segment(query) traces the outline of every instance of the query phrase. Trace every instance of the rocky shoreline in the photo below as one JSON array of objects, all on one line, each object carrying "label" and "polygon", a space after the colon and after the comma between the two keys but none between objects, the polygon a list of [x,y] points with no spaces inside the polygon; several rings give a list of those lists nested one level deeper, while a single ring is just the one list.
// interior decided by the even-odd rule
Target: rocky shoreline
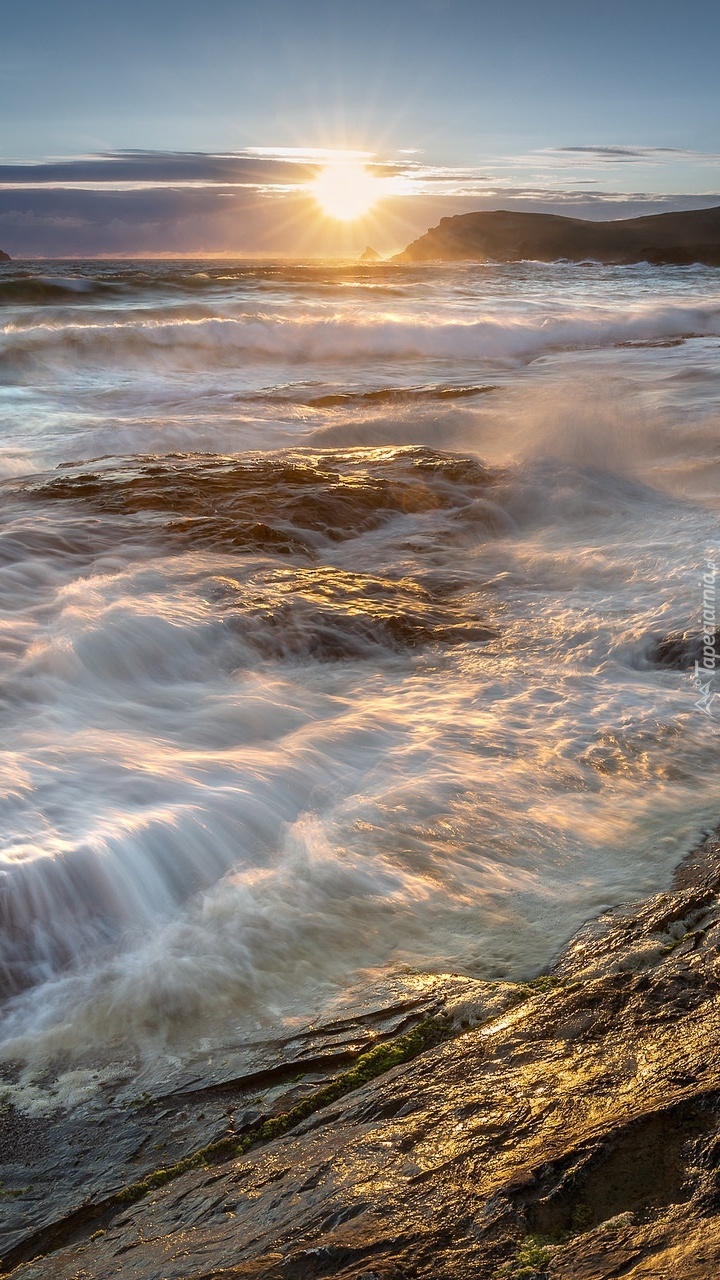
[{"label": "rocky shoreline", "polygon": [[359,1017],[308,1030],[283,1046],[283,1061],[262,1057],[238,1074],[231,1058],[187,1072],[165,1095],[138,1080],[47,1116],[23,1113],[6,1094],[1,1118],[4,1273],[28,1280],[92,1278],[297,1280],[328,1275],[348,1280],[487,1280],[601,1280],[614,1276],[700,1280],[720,1268],[720,1084],[719,1035],[720,841],[716,833],[680,865],[671,891],[607,914],[580,930],[547,975],[528,984],[484,983],[455,977],[409,981],[392,1009],[368,1006]]}]

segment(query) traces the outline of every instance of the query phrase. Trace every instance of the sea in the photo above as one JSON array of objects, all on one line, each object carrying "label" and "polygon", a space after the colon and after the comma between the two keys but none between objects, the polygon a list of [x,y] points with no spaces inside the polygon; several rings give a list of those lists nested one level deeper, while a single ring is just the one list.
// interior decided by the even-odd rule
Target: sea
[{"label": "sea", "polygon": [[709,642],[720,553],[720,274],[711,268],[549,263],[421,265],[157,260],[4,263],[0,276],[0,1057],[27,1063],[190,1054],[219,1043],[247,1044],[317,1020],[366,989],[381,994],[403,975],[456,974],[489,982],[528,979],[544,970],[583,922],[616,905],[668,888],[675,867],[720,820],[715,649]]}]

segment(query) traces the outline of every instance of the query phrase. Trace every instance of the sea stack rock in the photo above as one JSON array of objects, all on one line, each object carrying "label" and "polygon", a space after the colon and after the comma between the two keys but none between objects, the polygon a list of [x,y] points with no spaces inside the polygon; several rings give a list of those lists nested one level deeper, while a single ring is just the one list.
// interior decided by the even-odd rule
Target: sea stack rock
[{"label": "sea stack rock", "polygon": [[373,263],[381,261],[381,255],[373,248],[368,245],[359,259],[359,263]]},{"label": "sea stack rock", "polygon": [[11,261],[10,255],[1,250],[0,251],[0,262],[7,262]]},{"label": "sea stack rock", "polygon": [[445,218],[392,260],[398,262],[457,261],[487,261],[506,262],[524,260],[554,261],[558,260],[589,261],[618,265],[642,262],[684,265],[695,263],[720,266],[720,207],[600,222],[543,214],[502,210],[472,213]]}]

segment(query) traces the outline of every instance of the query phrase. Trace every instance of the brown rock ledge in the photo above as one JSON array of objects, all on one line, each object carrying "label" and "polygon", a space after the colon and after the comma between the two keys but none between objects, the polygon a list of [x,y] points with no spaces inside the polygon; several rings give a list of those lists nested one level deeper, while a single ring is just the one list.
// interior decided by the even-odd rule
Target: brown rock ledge
[{"label": "brown rock ledge", "polygon": [[[441,1015],[425,1006],[423,1024],[451,1037],[312,1112],[270,1142],[253,1129],[255,1144],[244,1156],[213,1156],[206,1166],[169,1172],[165,1185],[144,1184],[91,1206],[89,1198],[43,1231],[20,1231],[8,1256],[8,1272],[25,1280],[131,1280],[303,1280],[331,1276],[343,1280],[532,1280],[610,1280],[700,1280],[720,1273],[720,1005],[720,842],[715,835],[681,865],[671,891],[593,921],[576,936],[547,977],[523,986],[458,982]],[[396,1034],[412,1023],[412,1009],[394,1013]],[[163,1122],[168,1129],[178,1103]]]}]

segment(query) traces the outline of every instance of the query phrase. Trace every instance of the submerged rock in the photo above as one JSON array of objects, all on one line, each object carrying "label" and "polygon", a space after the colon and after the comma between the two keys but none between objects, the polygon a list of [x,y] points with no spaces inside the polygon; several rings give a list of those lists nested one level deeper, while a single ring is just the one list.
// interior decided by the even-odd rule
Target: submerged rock
[{"label": "submerged rock", "polygon": [[62,465],[55,473],[3,484],[3,492],[26,501],[73,502],[100,513],[121,518],[117,528],[132,536],[139,524],[170,537],[174,544],[313,557],[333,544],[357,537],[394,519],[440,510],[466,512],[471,502],[483,498],[502,475],[484,468],[475,458],[413,446],[372,449],[353,447],[330,452],[303,448],[271,454],[220,455],[194,454],[124,459],[99,459],[96,464]]},{"label": "submerged rock", "polygon": [[[282,1280],[297,1278],[477,1280],[600,1280],[613,1275],[699,1280],[716,1274],[720,1265],[720,1055],[718,943],[720,939],[720,840],[712,838],[678,870],[672,891],[609,914],[581,930],[546,977],[523,985],[466,983],[447,993],[443,1016],[430,1015],[438,1035],[419,1030],[386,1043],[374,1061],[380,1072],[345,1071],[348,1089],[323,1087],[268,1123],[253,1123],[244,1155],[209,1149],[195,1164],[164,1168],[93,1203],[78,1186],[76,1208],[60,1211],[46,1228],[16,1232],[5,1267],[25,1280],[115,1277]],[[177,1097],[167,1105],[165,1125],[169,1134],[179,1116]],[[222,1098],[232,1112],[234,1083],[228,1080]],[[147,1143],[139,1149],[140,1171],[147,1167]],[[45,1141],[53,1145],[52,1125],[46,1125]]]},{"label": "submerged rock", "polygon": [[703,636],[686,632],[682,633],[677,632],[656,638],[651,642],[646,655],[649,662],[653,665],[678,670],[693,670],[696,663],[702,665],[703,655]]},{"label": "submerged rock", "polygon": [[492,640],[496,635],[455,590],[448,594],[429,590],[414,579],[395,579],[322,567],[311,569],[300,567],[256,574],[249,584],[233,593],[229,586],[226,590],[226,620],[243,642],[266,657],[288,660],[295,659],[328,662],[366,658],[382,650],[398,653],[416,650],[431,644],[449,645]]}]

